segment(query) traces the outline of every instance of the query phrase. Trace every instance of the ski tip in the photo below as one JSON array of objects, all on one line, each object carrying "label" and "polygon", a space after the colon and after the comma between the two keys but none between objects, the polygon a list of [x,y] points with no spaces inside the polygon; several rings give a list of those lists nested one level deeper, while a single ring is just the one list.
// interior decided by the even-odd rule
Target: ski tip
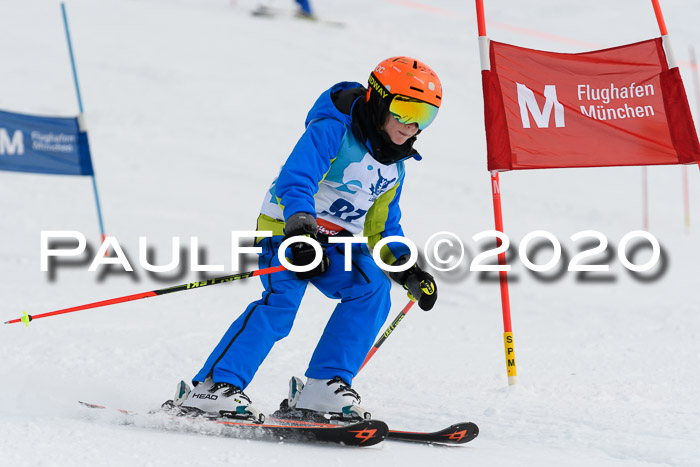
[{"label": "ski tip", "polygon": [[406,431],[390,430],[389,434],[389,438],[396,440],[403,441],[418,442],[432,444],[455,445],[464,444],[476,438],[479,433],[479,429],[477,425],[471,422],[464,422],[455,424],[436,432],[412,432]]},{"label": "ski tip", "polygon": [[441,433],[441,436],[444,437],[444,442],[454,444],[463,444],[473,440],[479,435],[479,427],[474,422],[465,422],[452,425]]}]

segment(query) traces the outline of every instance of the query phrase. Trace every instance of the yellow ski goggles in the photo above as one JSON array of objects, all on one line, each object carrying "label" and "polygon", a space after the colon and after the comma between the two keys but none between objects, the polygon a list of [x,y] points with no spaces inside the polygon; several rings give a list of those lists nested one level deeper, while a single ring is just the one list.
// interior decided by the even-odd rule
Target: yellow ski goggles
[{"label": "yellow ski goggles", "polygon": [[395,95],[391,101],[389,108],[389,112],[401,123],[406,124],[417,123],[420,130],[422,130],[431,124],[437,115],[439,108],[426,102],[416,99],[401,95]]}]

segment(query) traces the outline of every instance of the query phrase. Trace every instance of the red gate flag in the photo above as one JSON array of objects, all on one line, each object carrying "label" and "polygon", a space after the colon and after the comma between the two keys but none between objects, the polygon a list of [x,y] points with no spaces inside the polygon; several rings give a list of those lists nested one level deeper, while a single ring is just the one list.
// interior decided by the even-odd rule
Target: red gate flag
[{"label": "red gate flag", "polygon": [[700,147],[678,67],[669,68],[662,39],[658,38],[619,47],[577,54],[554,53],[523,48],[488,40],[488,49],[482,49],[482,70],[489,171],[549,168],[654,165],[700,163]]}]

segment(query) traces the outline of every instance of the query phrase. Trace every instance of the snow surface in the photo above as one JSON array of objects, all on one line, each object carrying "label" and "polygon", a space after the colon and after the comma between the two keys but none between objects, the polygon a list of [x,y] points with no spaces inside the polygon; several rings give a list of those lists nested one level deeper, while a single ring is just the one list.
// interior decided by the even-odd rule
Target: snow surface
[{"label": "snow surface", "polygon": [[[555,234],[571,257],[580,247],[568,238],[581,230],[598,229],[610,239],[611,280],[582,282],[571,272],[546,283],[514,260],[510,290],[519,384],[507,386],[498,284],[467,272],[439,274],[440,298],[432,313],[413,309],[354,383],[367,408],[399,429],[435,429],[463,419],[478,422],[482,434],[466,447],[448,448],[391,443],[365,449],[247,441],[123,426],[116,419],[96,420],[75,402],[81,400],[144,411],[171,397],[177,381],[192,378],[226,327],[262,289],[256,279],[34,321],[29,328],[0,325],[0,466],[426,465],[613,466],[699,465],[700,314],[696,303],[700,172],[689,166],[692,230],[684,231],[680,167],[649,167],[650,230],[662,244],[668,267],[641,275],[653,279],[641,282],[624,269],[613,252],[624,234],[642,228],[641,168],[515,171],[501,175],[505,229],[515,244],[529,232],[542,229]],[[455,232],[467,245],[469,259],[483,246],[470,237],[493,226],[490,180],[486,167],[481,88],[473,2],[450,0],[423,3],[410,0],[315,0],[319,15],[348,23],[344,28],[286,18],[271,20],[250,17],[253,0],[102,0],[71,0],[67,6],[107,233],[116,236],[137,271],[133,273],[88,273],[89,258],[50,274],[39,271],[39,242],[41,230],[79,230],[95,248],[99,238],[90,179],[0,172],[0,287],[3,305],[0,321],[129,294],[196,280],[199,273],[148,275],[138,264],[138,236],[147,236],[161,264],[169,258],[170,237],[198,237],[208,263],[230,266],[231,230],[252,230],[264,192],[303,129],[305,114],[320,92],[341,79],[364,82],[376,62],[399,53],[421,58],[438,72],[444,85],[444,105],[434,125],[419,138],[423,162],[410,162],[402,201],[404,231],[420,246],[437,231]],[[0,17],[0,109],[47,115],[75,115],[77,107],[59,5],[56,0],[3,0]],[[659,36],[650,1],[574,1],[486,1],[489,35],[496,40],[555,51],[581,51]],[[291,335],[275,347],[247,391],[259,408],[271,412],[285,395],[289,376],[301,375],[333,305],[310,288]],[[663,0],[662,5],[694,110],[698,97],[693,90],[688,46],[698,43],[698,2]],[[394,287],[392,319],[407,299]],[[643,263],[650,250],[642,250],[635,261]]]}]

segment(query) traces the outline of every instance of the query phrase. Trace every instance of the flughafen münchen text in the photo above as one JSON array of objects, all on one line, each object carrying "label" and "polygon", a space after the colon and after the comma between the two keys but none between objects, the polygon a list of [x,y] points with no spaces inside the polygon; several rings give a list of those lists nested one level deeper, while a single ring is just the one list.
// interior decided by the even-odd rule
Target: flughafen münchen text
[{"label": "flughafen m\u00fcnchen text", "polygon": [[[654,88],[653,84],[640,85],[633,82],[628,86],[618,87],[612,82],[609,87],[595,88],[587,84],[578,84],[577,89],[578,101],[588,101],[589,105],[581,105],[580,110],[583,115],[598,120],[608,120],[649,117],[654,115],[654,110],[652,106],[647,104],[637,105],[629,105],[626,101],[620,105],[614,101],[642,98],[654,95]],[[607,105],[612,103],[617,105]]]}]

